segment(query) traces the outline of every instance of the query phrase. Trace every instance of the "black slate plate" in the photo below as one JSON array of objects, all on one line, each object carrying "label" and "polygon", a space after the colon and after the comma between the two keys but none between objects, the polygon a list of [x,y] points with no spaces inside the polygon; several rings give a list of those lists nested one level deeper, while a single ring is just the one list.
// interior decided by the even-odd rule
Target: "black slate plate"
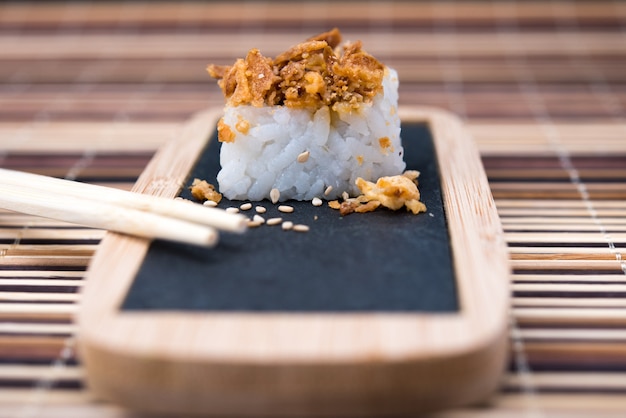
[{"label": "black slate plate", "polygon": [[[325,206],[315,207],[309,202],[289,202],[296,210],[290,214],[280,213],[268,200],[258,203],[268,208],[265,218],[280,216],[284,219],[311,226],[309,232],[282,231],[279,226],[264,226],[249,230],[245,235],[223,234],[217,248],[209,249],[154,240],[122,306],[124,311],[173,311],[334,312],[453,312],[458,310],[458,305],[447,223],[442,202],[440,181],[431,134],[426,124],[408,123],[401,126],[407,169],[420,170],[420,192],[428,211],[417,216],[403,210],[395,212],[380,209],[372,213],[340,216],[339,212]],[[188,185],[196,176],[217,185],[215,178],[219,168],[219,144],[214,134],[188,178]],[[223,200],[219,207],[238,206],[242,203]],[[180,196],[192,198],[185,187]]]}]

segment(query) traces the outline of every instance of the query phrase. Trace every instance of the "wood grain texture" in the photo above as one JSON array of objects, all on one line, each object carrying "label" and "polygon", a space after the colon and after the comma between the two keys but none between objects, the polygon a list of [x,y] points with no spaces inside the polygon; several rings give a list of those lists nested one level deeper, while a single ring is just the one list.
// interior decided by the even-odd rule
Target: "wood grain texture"
[{"label": "wood grain texture", "polygon": [[[440,167],[443,198],[448,220],[461,311],[455,315],[415,314],[241,314],[154,312],[119,313],[119,307],[143,257],[147,243],[114,235],[105,237],[93,261],[82,298],[79,320],[83,359],[92,389],[132,407],[155,412],[161,410],[179,413],[247,414],[260,413],[284,416],[295,414],[336,416],[357,414],[370,415],[429,411],[445,404],[464,404],[482,399],[497,387],[505,362],[508,315],[508,264],[503,234],[477,150],[457,119],[441,111],[406,109],[401,112],[403,120],[427,122],[432,131]],[[192,152],[192,147],[200,147],[214,128],[216,112],[194,116],[189,126],[190,135],[176,140],[153,160],[138,182],[136,189],[151,189],[154,180],[169,179],[163,169],[175,166],[182,170],[171,174],[181,178],[200,151]],[[181,186],[167,192],[172,196]]]}]

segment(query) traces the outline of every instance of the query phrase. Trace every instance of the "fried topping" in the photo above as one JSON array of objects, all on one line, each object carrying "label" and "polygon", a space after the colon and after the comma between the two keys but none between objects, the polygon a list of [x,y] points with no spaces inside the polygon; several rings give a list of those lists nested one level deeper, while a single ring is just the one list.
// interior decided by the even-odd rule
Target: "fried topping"
[{"label": "fried topping", "polygon": [[357,177],[356,183],[357,187],[361,190],[367,201],[379,201],[383,206],[396,211],[404,206],[413,213],[417,214],[426,210],[425,205],[419,201],[420,197],[419,191],[415,182],[408,177],[403,175],[380,177],[375,184]]},{"label": "fried topping", "polygon": [[223,118],[220,118],[217,124],[218,142],[224,142],[228,143],[230,142],[234,142],[235,134],[232,130],[229,125],[224,122]]},{"label": "fried topping", "polygon": [[257,107],[279,105],[297,108],[310,108],[315,109],[324,106],[356,108],[362,103],[371,101],[376,94],[381,91],[385,67],[380,62],[363,50],[361,42],[347,43],[340,47],[341,33],[336,29],[320,34],[290,48],[273,59],[264,56],[256,49],[250,50],[244,59],[239,59],[231,66],[208,65],[207,70],[212,77],[217,79],[229,106],[234,106],[250,104]]},{"label": "fried topping", "polygon": [[209,183],[205,180],[195,178],[192,183],[190,190],[191,193],[194,198],[200,201],[204,201],[208,200],[217,203],[221,202],[222,196],[220,193],[216,191],[215,186]]},{"label": "fried topping", "polygon": [[426,206],[420,200],[420,194],[417,185],[417,179],[419,172],[410,169],[401,175],[382,177],[378,179],[376,183],[370,182],[358,177],[356,183],[362,194],[353,198],[348,198],[341,202],[336,200],[328,203],[329,207],[339,210],[342,216],[355,212],[360,213],[370,212],[376,210],[379,206],[383,206],[393,210],[397,210],[403,207],[415,214],[426,211]]}]

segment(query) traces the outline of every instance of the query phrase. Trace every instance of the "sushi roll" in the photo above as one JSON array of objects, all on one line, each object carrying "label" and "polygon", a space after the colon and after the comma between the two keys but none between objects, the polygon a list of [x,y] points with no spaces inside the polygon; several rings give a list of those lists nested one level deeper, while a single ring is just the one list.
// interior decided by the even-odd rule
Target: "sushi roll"
[{"label": "sushi roll", "polygon": [[384,65],[363,50],[361,42],[341,44],[340,30],[334,29],[294,46],[274,59],[263,56],[258,49],[251,49],[245,58],[239,59],[231,66],[208,65],[209,75],[217,79],[226,100],[224,114],[218,123],[218,138],[221,144],[218,180],[219,191],[228,199],[257,201],[270,198],[273,189],[279,191],[280,200],[311,200],[316,197],[332,200],[346,192],[351,196],[360,193],[355,183],[358,178],[373,181],[383,176],[399,175],[405,170],[400,134],[400,120],[397,113],[398,91],[398,77],[396,71]]}]

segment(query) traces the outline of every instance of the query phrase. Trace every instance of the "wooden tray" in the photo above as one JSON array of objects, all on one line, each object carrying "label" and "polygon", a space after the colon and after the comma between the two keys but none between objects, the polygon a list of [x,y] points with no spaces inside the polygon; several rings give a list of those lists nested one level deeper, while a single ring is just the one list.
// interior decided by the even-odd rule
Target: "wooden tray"
[{"label": "wooden tray", "polygon": [[[401,109],[402,122],[426,124],[431,133],[440,175],[440,192],[446,219],[454,273],[456,306],[440,310],[409,306],[395,311],[387,306],[370,309],[359,307],[299,310],[292,308],[190,308],[183,306],[129,308],[127,300],[151,247],[148,241],[110,233],[104,238],[89,269],[78,318],[80,351],[91,388],[103,397],[138,410],[173,414],[256,415],[372,415],[422,412],[481,401],[496,389],[505,366],[508,314],[508,259],[502,230],[478,152],[458,119],[437,109]],[[136,192],[172,197],[182,192],[199,157],[204,153],[221,111],[211,110],[193,116],[176,139],[167,144],[154,158],[134,186]],[[175,279],[184,283],[184,275]],[[339,277],[350,272],[337,272]]]}]

